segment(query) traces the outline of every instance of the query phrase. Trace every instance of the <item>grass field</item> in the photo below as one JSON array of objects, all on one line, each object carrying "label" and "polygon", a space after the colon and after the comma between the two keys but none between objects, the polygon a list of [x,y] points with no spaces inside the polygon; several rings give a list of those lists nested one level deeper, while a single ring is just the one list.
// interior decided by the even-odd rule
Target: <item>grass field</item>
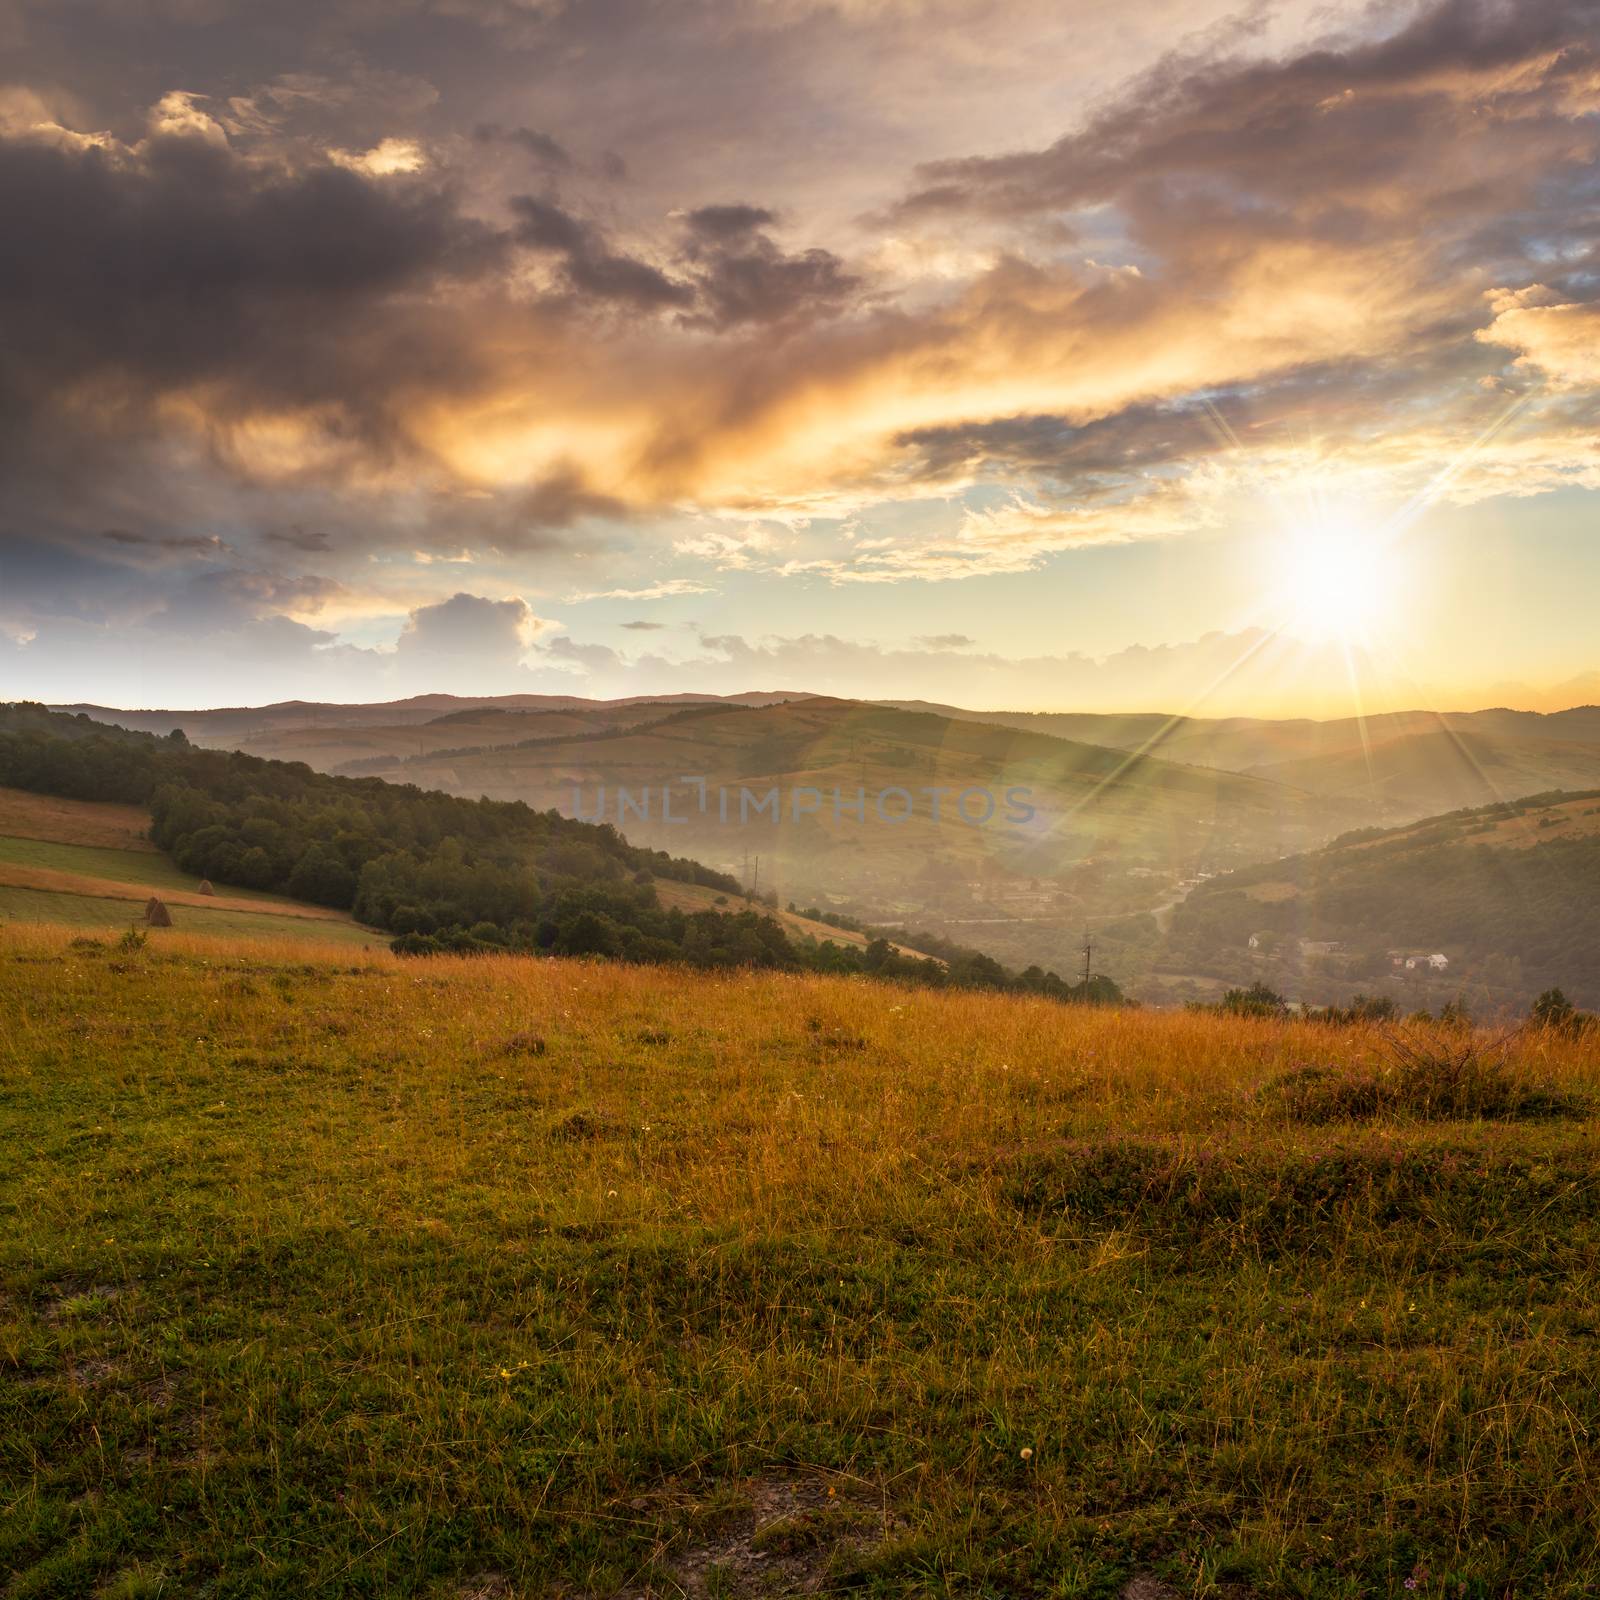
[{"label": "grass field", "polygon": [[[167,856],[158,852],[98,847],[36,838],[20,838],[0,834],[0,868],[35,869],[137,886],[151,893],[195,893],[200,879],[181,871]],[[297,914],[316,909],[300,906],[288,897],[226,884],[216,891],[219,896],[236,901],[258,902],[264,907],[283,907]]]},{"label": "grass field", "polygon": [[[904,1595],[1356,1595],[1580,1596],[1598,1588],[1600,1153],[1588,1111],[1597,1062],[1581,1040],[1541,1033],[1419,1092],[1379,1033],[1176,1014],[1105,1012],[810,978],[731,976],[501,958],[422,961],[155,935],[141,952],[13,927],[0,949],[0,1560],[8,1595],[723,1595],[836,1591]],[[1333,1077],[1280,1076],[1307,1062],[1339,1065]],[[1389,1085],[1380,1117],[1361,1086]]]},{"label": "grass field", "polygon": [[344,913],[297,902],[286,897],[227,885],[209,897],[197,894],[198,882],[142,838],[150,818],[135,806],[65,800],[0,788],[0,923],[55,924],[82,930],[123,930],[142,918],[143,904],[152,894],[163,898],[176,928],[220,938],[251,938],[293,942],[312,938],[342,948],[386,947],[388,938],[357,925]]},{"label": "grass field", "polygon": [[[342,949],[387,948],[389,938],[335,916],[300,916],[168,901],[174,929],[217,938],[265,939],[296,944],[310,940]],[[0,882],[0,923],[58,925],[80,930],[117,933],[142,920],[143,901],[55,891]],[[166,942],[170,930],[150,930],[151,939]]]},{"label": "grass field", "polygon": [[112,849],[154,852],[156,847],[145,837],[150,823],[149,814],[139,807],[111,802],[77,800],[34,793],[0,786],[0,836],[56,841]]}]

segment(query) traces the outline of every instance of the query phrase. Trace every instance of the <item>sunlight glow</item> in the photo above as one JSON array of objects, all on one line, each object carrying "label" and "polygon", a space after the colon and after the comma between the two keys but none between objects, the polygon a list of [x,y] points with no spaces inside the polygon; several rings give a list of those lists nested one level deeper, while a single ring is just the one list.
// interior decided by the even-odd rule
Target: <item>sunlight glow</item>
[{"label": "sunlight glow", "polygon": [[1387,544],[1376,531],[1353,521],[1341,521],[1287,536],[1281,546],[1277,605],[1284,627],[1308,640],[1367,642],[1387,617],[1401,576]]}]

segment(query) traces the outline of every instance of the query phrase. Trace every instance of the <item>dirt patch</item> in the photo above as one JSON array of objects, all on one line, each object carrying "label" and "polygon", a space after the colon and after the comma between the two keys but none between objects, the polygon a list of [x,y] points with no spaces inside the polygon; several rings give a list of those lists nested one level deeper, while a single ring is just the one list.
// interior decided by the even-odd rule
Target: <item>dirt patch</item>
[{"label": "dirt patch", "polygon": [[1120,1600],[1183,1600],[1181,1591],[1172,1585],[1150,1574],[1141,1574],[1136,1576],[1122,1589]]},{"label": "dirt patch", "polygon": [[120,1287],[83,1280],[62,1280],[50,1285],[39,1309],[40,1319],[49,1324],[100,1313],[121,1296],[123,1291]]},{"label": "dirt patch", "polygon": [[[728,1487],[693,1510],[689,1532],[664,1539],[648,1577],[625,1588],[617,1600],[651,1600],[672,1598],[786,1596],[822,1593],[834,1587],[832,1576],[839,1561],[883,1542],[899,1525],[893,1515],[853,1486],[821,1478],[763,1478]],[[630,1503],[636,1511],[649,1509],[649,1500]]]},{"label": "dirt patch", "polygon": [[494,1571],[475,1575],[462,1581],[454,1591],[455,1600],[508,1600],[514,1591],[510,1579],[503,1574]]}]

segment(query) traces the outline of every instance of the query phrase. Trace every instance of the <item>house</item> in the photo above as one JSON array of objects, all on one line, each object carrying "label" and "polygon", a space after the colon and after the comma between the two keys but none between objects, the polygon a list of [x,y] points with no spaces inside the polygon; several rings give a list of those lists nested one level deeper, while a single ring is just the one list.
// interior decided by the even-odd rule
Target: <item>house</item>
[{"label": "house", "polygon": [[1302,957],[1317,957],[1333,955],[1342,953],[1344,949],[1344,941],[1332,940],[1316,940],[1300,939],[1299,950]]},{"label": "house", "polygon": [[[1407,955],[1402,959],[1404,967],[1408,972],[1424,968],[1440,972],[1447,970],[1449,966],[1449,958],[1441,953],[1419,953]],[[1400,964],[1398,959],[1395,964]]]}]

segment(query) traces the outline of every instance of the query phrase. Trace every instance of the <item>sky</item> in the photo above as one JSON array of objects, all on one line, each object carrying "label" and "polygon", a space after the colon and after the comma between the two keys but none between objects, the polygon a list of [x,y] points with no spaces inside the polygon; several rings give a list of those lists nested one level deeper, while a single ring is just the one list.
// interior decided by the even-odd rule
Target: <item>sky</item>
[{"label": "sky", "polygon": [[1600,0],[1244,4],[1173,0],[275,0],[0,0],[0,696],[137,707],[525,692],[600,695],[788,689],[1014,708],[1323,716],[1417,705],[1556,707],[1600,699]]}]

